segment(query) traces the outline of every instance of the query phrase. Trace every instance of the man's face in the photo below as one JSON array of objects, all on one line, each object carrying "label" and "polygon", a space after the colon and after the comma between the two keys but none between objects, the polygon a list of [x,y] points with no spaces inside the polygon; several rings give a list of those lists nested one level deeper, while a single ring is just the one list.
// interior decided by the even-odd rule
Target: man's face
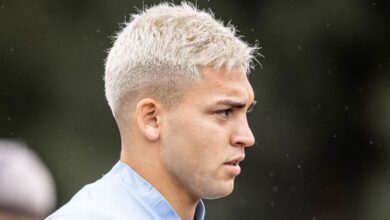
[{"label": "man's face", "polygon": [[235,69],[227,74],[224,69],[215,69],[211,67],[203,68],[202,79],[186,91],[181,101],[174,109],[170,109],[165,116],[161,132],[161,139],[162,143],[161,154],[163,165],[174,181],[185,189],[193,198],[215,199],[225,196],[231,193],[234,187],[234,179],[241,172],[238,162],[244,159],[244,148],[253,145],[255,140],[247,122],[246,113],[254,101],[254,94],[245,72],[240,69]]}]

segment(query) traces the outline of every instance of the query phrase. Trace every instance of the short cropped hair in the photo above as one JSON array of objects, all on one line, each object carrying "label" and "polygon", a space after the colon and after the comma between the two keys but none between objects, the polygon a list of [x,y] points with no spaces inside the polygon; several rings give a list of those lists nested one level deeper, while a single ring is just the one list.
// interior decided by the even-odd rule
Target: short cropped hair
[{"label": "short cropped hair", "polygon": [[181,82],[193,82],[200,79],[200,68],[207,66],[218,68],[224,67],[229,71],[234,68],[243,68],[248,74],[253,65],[257,47],[248,45],[237,35],[234,27],[229,24],[225,25],[214,17],[213,13],[201,10],[190,3],[182,2],[180,6],[169,3],[163,3],[140,11],[132,15],[130,21],[125,23],[123,29],[118,32],[113,46],[110,50],[105,64],[105,91],[108,102],[114,116],[118,113],[123,98],[130,99],[135,97],[133,93],[142,89],[148,94],[167,102],[178,97],[183,87]]}]

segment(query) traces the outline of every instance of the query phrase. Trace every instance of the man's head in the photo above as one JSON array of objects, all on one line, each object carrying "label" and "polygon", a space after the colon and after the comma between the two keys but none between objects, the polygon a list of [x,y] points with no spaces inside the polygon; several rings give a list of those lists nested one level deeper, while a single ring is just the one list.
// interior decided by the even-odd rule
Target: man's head
[{"label": "man's head", "polygon": [[[133,15],[131,21],[119,32],[114,44],[110,51],[106,61],[105,80],[106,97],[120,129],[123,146],[139,150],[131,150],[132,154],[138,154],[138,158],[147,155],[151,160],[139,166],[158,166],[157,172],[165,172],[167,178],[174,181],[194,197],[205,198],[218,198],[232,192],[234,177],[240,172],[236,163],[244,158],[244,147],[253,145],[254,138],[248,126],[246,112],[254,102],[254,94],[247,78],[247,74],[252,65],[256,48],[249,46],[237,36],[232,26],[225,26],[214,18],[212,14],[202,11],[187,3],[177,6],[164,3]],[[139,149],[140,144],[144,147]]]},{"label": "man's head", "polygon": [[172,104],[176,102],[184,89],[195,81],[200,80],[200,67],[211,66],[218,68],[224,67],[228,70],[240,67],[246,71],[250,69],[255,48],[249,46],[236,36],[234,26],[225,26],[214,18],[212,14],[202,11],[187,3],[183,3],[179,6],[164,3],[133,15],[131,21],[127,23],[118,34],[114,44],[110,50],[106,61],[105,74],[105,89],[108,102],[115,117],[120,116],[121,112],[128,102],[133,102],[137,100],[136,95],[147,96],[153,96],[166,104]]}]

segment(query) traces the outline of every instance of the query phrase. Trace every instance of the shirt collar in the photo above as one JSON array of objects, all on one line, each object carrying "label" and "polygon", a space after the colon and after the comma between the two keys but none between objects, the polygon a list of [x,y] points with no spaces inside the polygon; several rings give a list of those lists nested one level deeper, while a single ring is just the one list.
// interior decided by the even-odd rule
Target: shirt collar
[{"label": "shirt collar", "polygon": [[195,215],[194,220],[203,220],[205,216],[205,208],[204,204],[202,200],[199,200],[199,201],[196,208],[195,213]]},{"label": "shirt collar", "polygon": [[[118,177],[125,182],[127,186],[131,186],[131,190],[134,195],[135,196],[141,199],[144,203],[146,205],[163,219],[176,219],[174,220],[180,219],[172,207],[166,199],[162,196],[160,192],[155,189],[155,188],[128,165],[120,161],[112,168],[112,170],[107,174]],[[195,211],[195,215],[194,220],[203,220],[205,216],[205,207],[203,201],[199,200]]]}]

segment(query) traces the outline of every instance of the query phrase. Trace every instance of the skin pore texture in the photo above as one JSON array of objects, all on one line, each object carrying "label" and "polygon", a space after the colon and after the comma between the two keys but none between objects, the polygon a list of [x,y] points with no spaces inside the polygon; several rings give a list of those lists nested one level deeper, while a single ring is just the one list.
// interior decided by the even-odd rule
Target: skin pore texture
[{"label": "skin pore texture", "polygon": [[140,99],[132,113],[128,132],[121,131],[122,146],[121,161],[129,165],[151,184],[167,199],[181,219],[186,220],[193,219],[197,202],[201,199],[215,199],[229,195],[233,191],[235,178],[240,172],[238,162],[244,159],[245,155],[244,149],[253,145],[255,141],[247,121],[247,112],[254,103],[254,94],[245,72],[241,67],[228,72],[224,68],[204,67],[201,72],[201,79],[193,85],[184,91],[182,98],[173,108],[169,108],[157,100],[149,98]]}]

